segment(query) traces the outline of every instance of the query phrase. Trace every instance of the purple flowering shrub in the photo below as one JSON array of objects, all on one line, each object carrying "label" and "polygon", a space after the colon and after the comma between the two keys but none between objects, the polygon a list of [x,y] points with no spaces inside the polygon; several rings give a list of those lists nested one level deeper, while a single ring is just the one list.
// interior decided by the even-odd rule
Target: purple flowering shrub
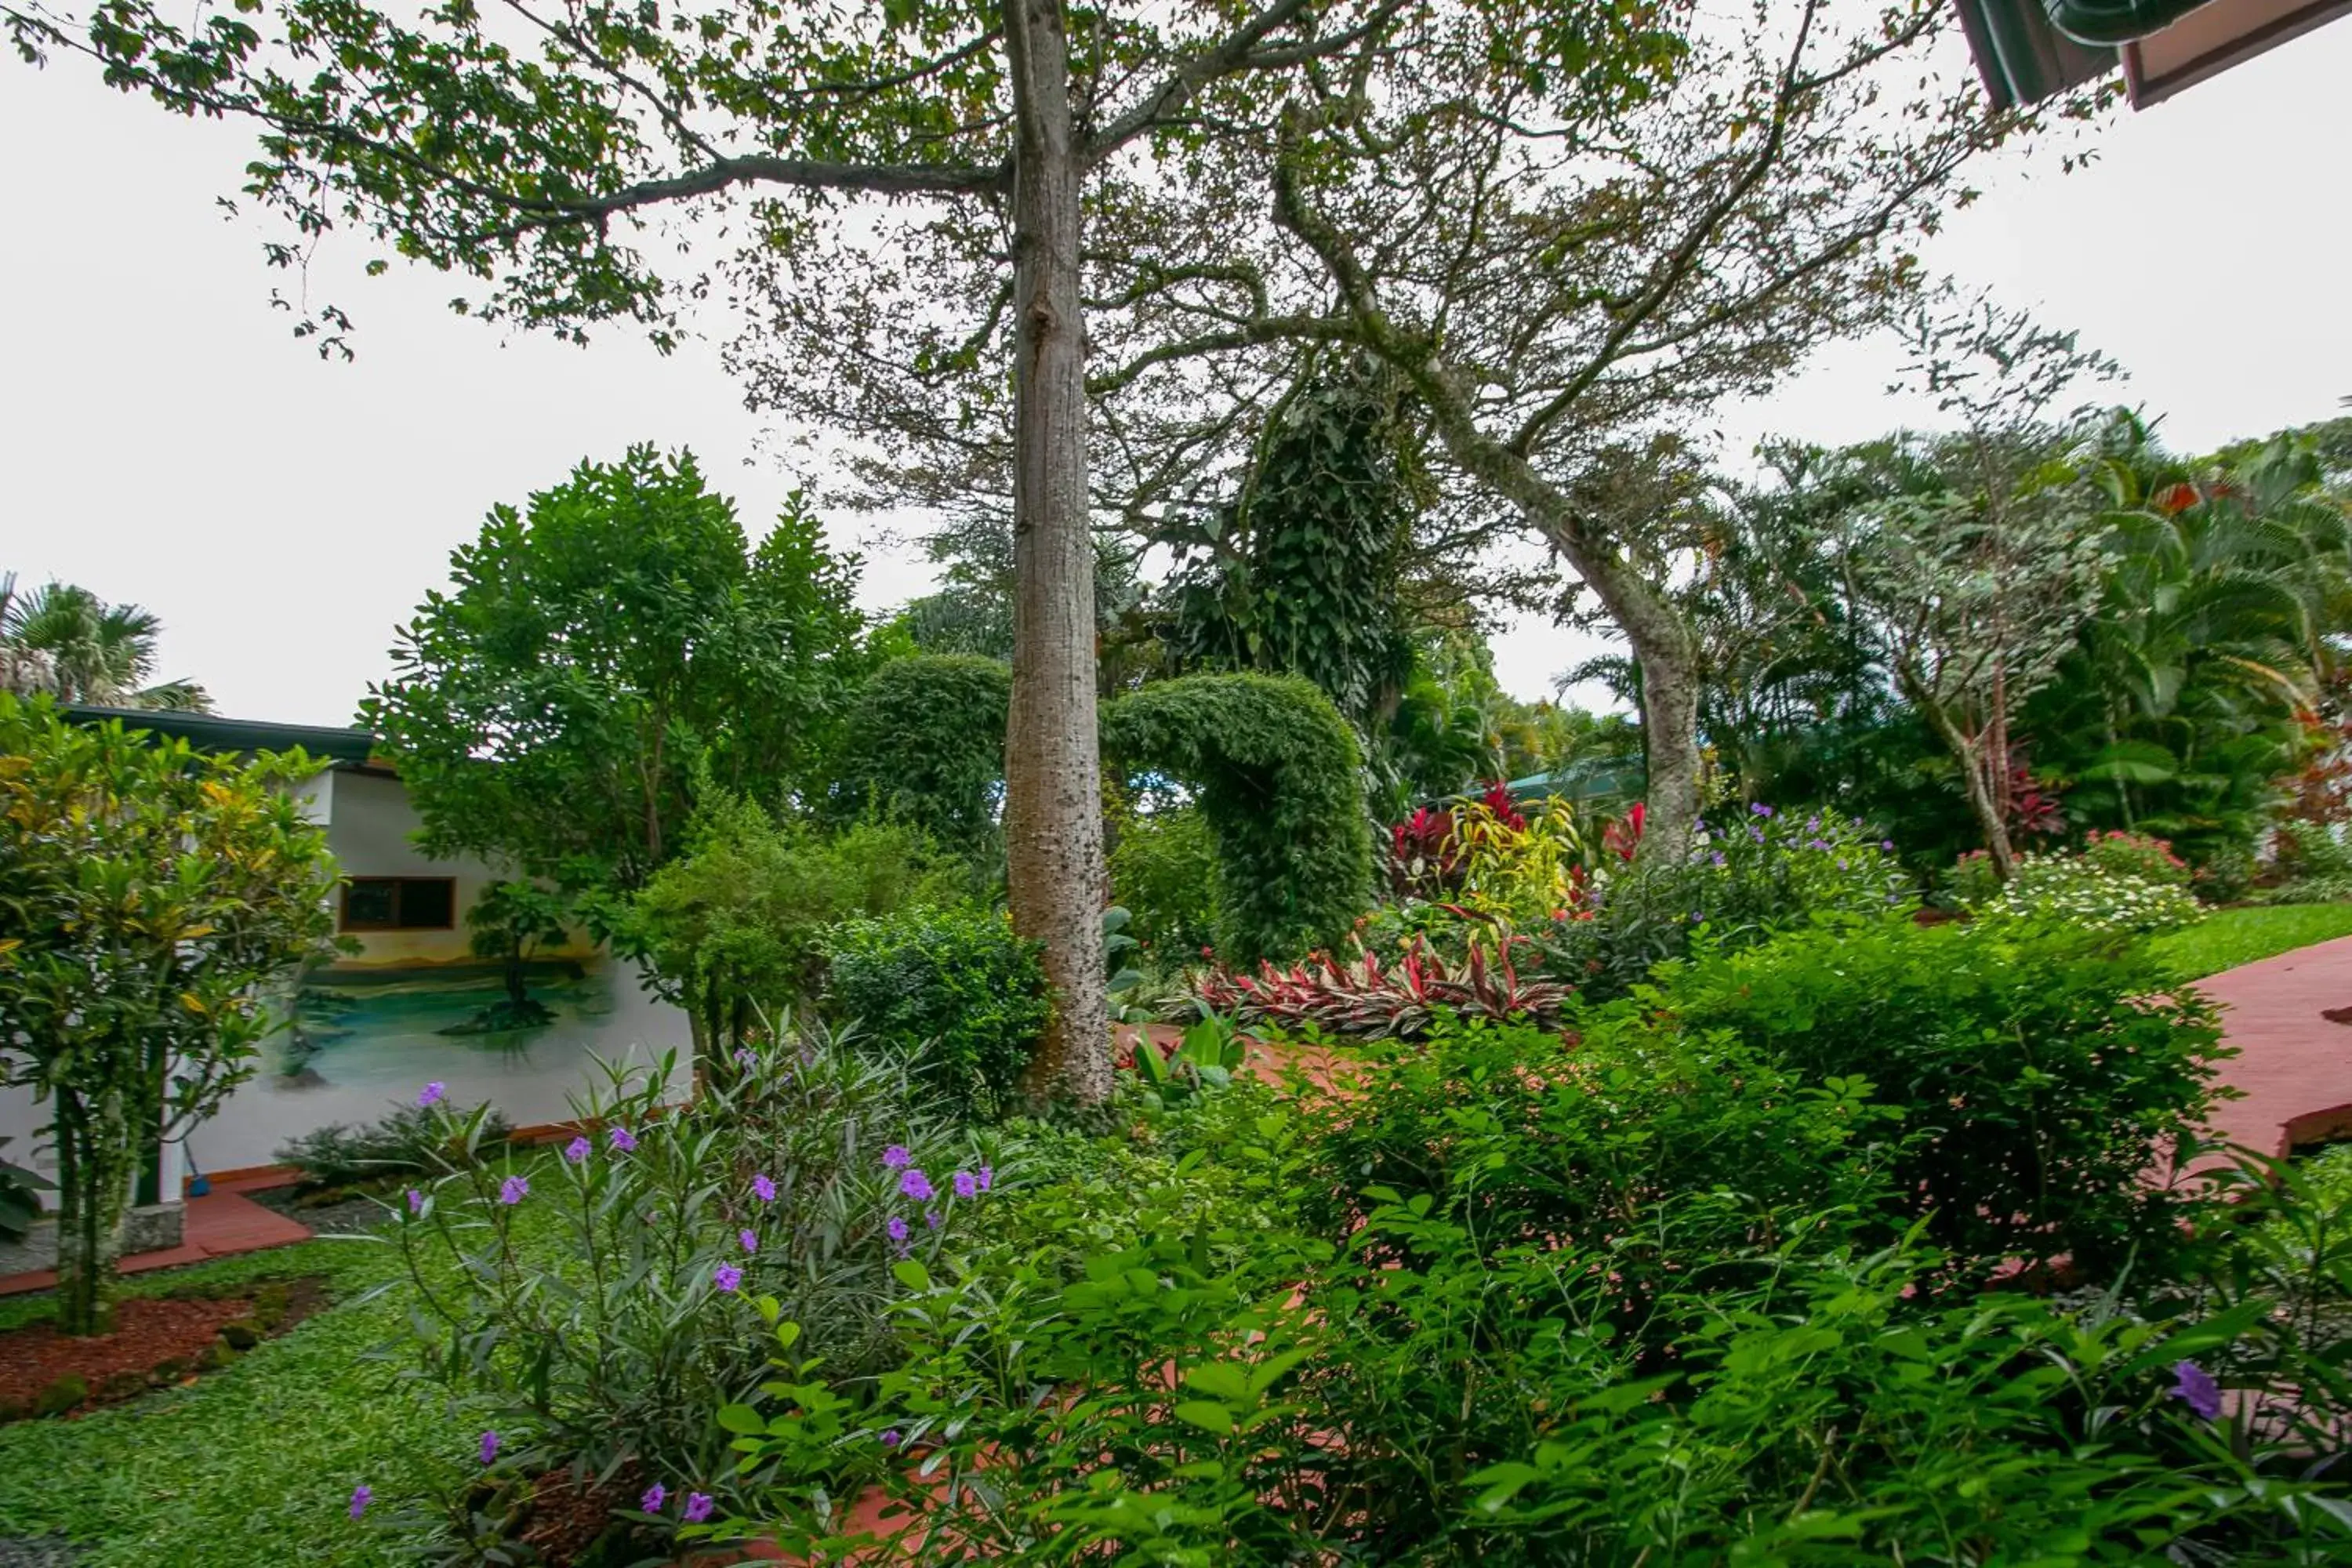
[{"label": "purple flowering shrub", "polygon": [[907,1289],[895,1270],[964,1242],[995,1178],[990,1161],[960,1128],[925,1110],[902,1065],[818,1028],[755,1041],[749,1060],[688,1105],[664,1104],[673,1060],[635,1069],[607,1064],[603,1083],[573,1105],[583,1134],[526,1166],[451,1162],[395,1210],[388,1238],[407,1255],[422,1375],[445,1385],[467,1427],[500,1433],[499,1471],[517,1479],[573,1463],[598,1474],[631,1472],[704,1516],[730,1510],[739,1487],[714,1411],[757,1398],[781,1317],[807,1326],[803,1351],[822,1360],[827,1378],[852,1380],[877,1373],[893,1356],[887,1312]]},{"label": "purple flowering shrub", "polygon": [[1640,854],[1630,863],[1605,867],[1586,908],[1567,912],[1530,932],[1546,958],[1546,975],[1580,985],[1588,1001],[1612,999],[1643,981],[1656,963],[1697,951],[1741,948],[1825,918],[1872,921],[1911,913],[1917,893],[1891,844],[1857,819],[1811,810],[1783,811],[1761,802],[1720,806],[1697,825],[1686,857],[1672,863]]}]

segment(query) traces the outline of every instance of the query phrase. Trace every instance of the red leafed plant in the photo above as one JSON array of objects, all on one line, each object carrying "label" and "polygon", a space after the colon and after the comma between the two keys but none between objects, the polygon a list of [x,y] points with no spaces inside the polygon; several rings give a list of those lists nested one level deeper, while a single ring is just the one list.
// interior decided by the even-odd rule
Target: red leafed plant
[{"label": "red leafed plant", "polygon": [[2008,786],[2008,815],[2012,834],[2020,837],[2047,837],[2063,833],[2066,823],[2056,791],[2035,781],[2023,752],[2012,749],[2010,757],[2011,774]]},{"label": "red leafed plant", "polygon": [[1467,1017],[1519,1018],[1544,1027],[1557,1027],[1574,992],[1570,985],[1519,975],[1510,952],[1528,939],[1505,935],[1491,956],[1484,943],[1472,943],[1464,961],[1452,963],[1415,938],[1391,964],[1368,950],[1346,964],[1322,952],[1286,969],[1265,962],[1254,974],[1213,967],[1195,979],[1194,993],[1209,1007],[1234,1016],[1244,1025],[1271,1023],[1290,1027],[1312,1025],[1328,1034],[1366,1039],[1409,1038],[1426,1032],[1441,1009]]},{"label": "red leafed plant", "polygon": [[1497,780],[1488,784],[1483,792],[1481,803],[1501,825],[1514,831],[1524,831],[1528,826],[1527,818],[1519,810],[1506,781]]},{"label": "red leafed plant", "polygon": [[1436,900],[1457,890],[1463,869],[1463,857],[1454,814],[1449,810],[1435,810],[1423,806],[1392,827],[1391,874],[1392,889],[1398,896]]},{"label": "red leafed plant", "polygon": [[1622,816],[1612,822],[1604,829],[1602,842],[1605,850],[1615,854],[1622,862],[1630,864],[1635,858],[1645,827],[1646,813],[1644,803],[1634,802]]}]

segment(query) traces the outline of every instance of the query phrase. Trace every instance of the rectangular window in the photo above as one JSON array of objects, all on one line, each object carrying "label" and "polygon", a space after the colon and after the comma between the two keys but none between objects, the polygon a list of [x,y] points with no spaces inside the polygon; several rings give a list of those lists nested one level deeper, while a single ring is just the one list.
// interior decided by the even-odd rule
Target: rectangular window
[{"label": "rectangular window", "polygon": [[340,929],[350,932],[413,930],[448,930],[454,928],[454,878],[352,878],[343,884]]}]

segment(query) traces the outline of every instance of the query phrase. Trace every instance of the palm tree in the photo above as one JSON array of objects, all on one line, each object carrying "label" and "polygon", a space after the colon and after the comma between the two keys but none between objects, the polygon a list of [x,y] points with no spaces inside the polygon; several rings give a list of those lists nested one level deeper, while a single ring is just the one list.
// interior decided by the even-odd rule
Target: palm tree
[{"label": "palm tree", "polygon": [[182,679],[150,685],[162,624],[155,615],[135,605],[109,605],[80,586],[54,582],[31,593],[19,593],[15,574],[0,574],[0,687],[21,694],[46,693],[70,703],[194,712],[211,711],[210,698],[200,685]]}]

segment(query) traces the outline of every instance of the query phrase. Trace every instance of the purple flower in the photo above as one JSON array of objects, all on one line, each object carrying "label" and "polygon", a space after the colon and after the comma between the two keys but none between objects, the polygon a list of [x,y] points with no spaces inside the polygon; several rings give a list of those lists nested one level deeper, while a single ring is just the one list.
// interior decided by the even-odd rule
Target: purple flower
[{"label": "purple flower", "polygon": [[982,1165],[976,1173],[978,1190],[982,1193],[989,1192],[992,1184],[992,1166]]},{"label": "purple flower", "polygon": [[1748,829],[1748,835],[1754,843],[1760,845],[1766,842],[1765,835],[1760,828],[1751,826]]},{"label": "purple flower", "polygon": [[656,1482],[646,1490],[641,1499],[641,1510],[649,1513],[660,1513],[667,1498],[667,1490],[661,1483]]},{"label": "purple flower", "polygon": [[1769,805],[1761,802],[1751,803],[1749,809],[1756,816],[1768,818],[1773,815],[1773,808]]},{"label": "purple flower", "polygon": [[884,1430],[879,1436],[879,1442],[885,1448],[895,1448],[903,1441],[901,1432],[896,1428]]},{"label": "purple flower", "polygon": [[1883,839],[1880,847],[1883,852],[1891,852],[1895,848],[1891,839]]},{"label": "purple flower", "polygon": [[919,1168],[909,1166],[902,1173],[898,1185],[902,1194],[917,1202],[929,1202],[935,1194],[934,1189],[926,1175]]},{"label": "purple flower", "polygon": [[1848,869],[1848,860],[1842,857],[1836,862],[1837,868],[1842,870]]},{"label": "purple flower", "polygon": [[688,1523],[698,1523],[707,1520],[713,1510],[714,1500],[708,1494],[690,1492],[683,1511],[683,1519]]},{"label": "purple flower", "polygon": [[777,1190],[772,1179],[764,1173],[758,1173],[753,1177],[751,1184],[754,1196],[762,1203],[772,1203],[776,1199]]},{"label": "purple flower", "polygon": [[2196,1415],[2209,1422],[2221,1415],[2222,1406],[2221,1390],[2213,1376],[2189,1361],[2183,1360],[2175,1366],[2176,1384],[2169,1393],[2188,1405]]},{"label": "purple flower", "polygon": [[616,1125],[609,1130],[608,1140],[611,1147],[617,1152],[633,1152],[637,1147],[637,1140],[626,1128]]},{"label": "purple flower", "polygon": [[1714,866],[1720,868],[1727,864],[1727,857],[1722,851],[1716,851],[1711,856],[1711,861]]},{"label": "purple flower", "polygon": [[352,1495],[349,1510],[351,1518],[356,1521],[362,1517],[373,1498],[372,1489],[364,1483],[356,1488]]},{"label": "purple flower", "polygon": [[408,1206],[412,1214],[420,1213],[425,1204],[425,1194],[418,1189],[409,1188],[406,1194]]},{"label": "purple flower", "polygon": [[511,1206],[519,1204],[529,1194],[530,1189],[527,1179],[520,1175],[509,1175],[502,1183],[499,1190],[499,1200],[500,1204]]},{"label": "purple flower", "polygon": [[446,1095],[446,1087],[443,1082],[436,1080],[426,1083],[419,1092],[416,1102],[419,1108],[429,1108],[443,1100]]},{"label": "purple flower", "polygon": [[1809,841],[1807,847],[1813,850],[1827,851],[1829,847],[1828,844],[1822,839],[1817,837]]},{"label": "purple flower", "polygon": [[924,1216],[925,1222],[928,1227],[934,1229],[939,1228],[942,1222],[942,1217],[936,1209],[926,1209]]},{"label": "purple flower", "polygon": [[739,1232],[739,1240],[744,1251],[748,1254],[755,1254],[758,1250],[758,1238],[753,1231],[747,1228]]},{"label": "purple flower", "polygon": [[881,1157],[883,1165],[888,1169],[902,1169],[911,1164],[911,1154],[904,1145],[893,1144],[886,1148]]},{"label": "purple flower", "polygon": [[1820,832],[1822,822],[1820,816],[1816,815],[1808,819],[1806,826],[1807,831],[1816,833]]},{"label": "purple flower", "polygon": [[714,1268],[712,1278],[717,1289],[724,1293],[732,1293],[740,1289],[742,1278],[742,1270],[734,1265],[722,1263]]},{"label": "purple flower", "polygon": [[908,1229],[905,1217],[894,1215],[888,1219],[885,1231],[892,1241],[903,1243],[908,1238]]},{"label": "purple flower", "polygon": [[585,1161],[591,1152],[592,1147],[585,1136],[577,1136],[564,1148],[563,1154],[568,1162],[576,1164]]},{"label": "purple flower", "polygon": [[735,1059],[740,1068],[748,1072],[755,1064],[755,1057],[748,1047],[737,1049],[735,1056]]},{"label": "purple flower", "polygon": [[485,1430],[481,1435],[479,1446],[480,1463],[487,1468],[494,1462],[500,1445],[499,1435],[494,1430]]},{"label": "purple flower", "polygon": [[970,1199],[977,1195],[979,1187],[977,1175],[959,1170],[952,1177],[953,1189],[959,1197]]}]

